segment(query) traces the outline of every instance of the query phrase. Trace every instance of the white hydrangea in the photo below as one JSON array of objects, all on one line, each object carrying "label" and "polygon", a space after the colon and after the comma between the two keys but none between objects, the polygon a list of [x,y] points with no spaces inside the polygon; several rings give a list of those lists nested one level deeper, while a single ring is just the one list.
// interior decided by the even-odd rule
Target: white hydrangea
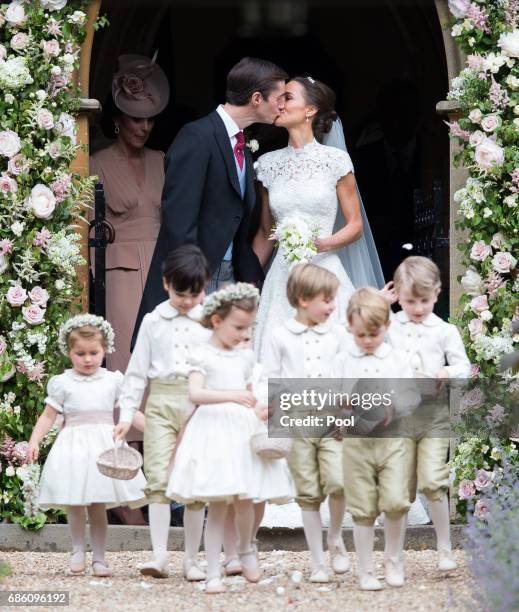
[{"label": "white hydrangea", "polygon": [[68,234],[63,230],[54,234],[51,238],[48,246],[46,252],[49,259],[54,265],[72,277],[75,273],[75,266],[83,264],[84,261],[80,253],[80,248],[78,244],[80,238],[79,234],[71,233]]},{"label": "white hydrangea", "polygon": [[25,57],[19,56],[4,61],[0,61],[0,87],[9,90],[17,90],[25,86],[33,83],[33,79],[28,68]]},{"label": "white hydrangea", "polygon": [[502,355],[510,353],[514,350],[512,337],[506,336],[502,336],[498,335],[494,336],[489,336],[482,334],[475,338],[474,343],[474,348],[477,354],[484,360],[498,362]]}]

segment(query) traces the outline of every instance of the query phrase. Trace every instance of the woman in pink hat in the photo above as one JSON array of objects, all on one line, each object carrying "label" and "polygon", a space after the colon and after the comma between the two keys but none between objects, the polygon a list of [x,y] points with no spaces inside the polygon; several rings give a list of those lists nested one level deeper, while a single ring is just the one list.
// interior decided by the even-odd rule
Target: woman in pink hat
[{"label": "woman in pink hat", "polygon": [[[164,152],[150,149],[145,146],[154,125],[154,118],[165,109],[169,100],[169,83],[164,73],[154,60],[140,55],[121,55],[119,59],[119,69],[112,80],[112,98],[105,109],[104,124],[115,138],[112,145],[92,155],[90,159],[90,173],[97,176],[103,184],[106,202],[106,218],[115,228],[115,241],[106,247],[106,317],[112,324],[118,340],[117,351],[107,358],[108,369],[125,371],[130,357],[130,341],[160,225],[160,206],[162,190],[164,183]],[[138,431],[136,436],[129,435],[129,440],[138,439]]]}]

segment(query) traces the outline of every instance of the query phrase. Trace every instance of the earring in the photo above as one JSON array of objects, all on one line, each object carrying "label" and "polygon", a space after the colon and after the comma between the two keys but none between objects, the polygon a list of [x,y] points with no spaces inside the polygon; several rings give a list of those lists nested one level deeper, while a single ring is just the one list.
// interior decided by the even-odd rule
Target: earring
[{"label": "earring", "polygon": [[120,129],[118,124],[115,124],[115,126],[114,131],[116,135],[120,133]]},{"label": "earring", "polygon": [[306,118],[306,122],[309,122],[310,120],[310,116],[307,115]]}]

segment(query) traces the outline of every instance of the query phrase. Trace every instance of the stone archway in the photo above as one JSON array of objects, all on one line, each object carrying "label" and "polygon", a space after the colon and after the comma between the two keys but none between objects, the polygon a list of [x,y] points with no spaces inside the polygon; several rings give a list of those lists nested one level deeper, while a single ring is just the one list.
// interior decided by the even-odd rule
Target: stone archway
[{"label": "stone archway", "polygon": [[[88,98],[91,54],[94,32],[93,26],[102,5],[102,0],[92,0],[89,6],[88,15],[88,34],[82,48],[80,68],[78,72],[78,81],[81,87],[82,103],[81,110],[78,120],[78,141],[88,147],[89,143],[88,122],[90,114],[100,108],[100,102]],[[453,160],[456,146],[451,140],[450,150],[449,193],[450,241],[449,252],[450,274],[450,312],[453,313],[461,295],[461,288],[456,278],[461,272],[457,248],[458,236],[454,226],[456,215],[456,209],[453,199],[453,195],[464,183],[466,179],[466,171],[454,167]],[[455,43],[450,33],[452,20],[447,0],[435,0],[435,5],[442,33],[446,59],[449,81],[457,75],[463,67],[464,61],[463,54]],[[436,108],[438,113],[447,120],[451,120],[457,116],[458,110],[454,104],[446,101],[439,101]],[[72,166],[72,170],[83,175],[88,174],[88,148],[79,154]],[[85,308],[88,304],[88,274],[85,266],[79,271],[80,281],[84,287],[82,303]],[[83,241],[83,256],[87,257],[87,231],[85,227],[82,231]]]}]

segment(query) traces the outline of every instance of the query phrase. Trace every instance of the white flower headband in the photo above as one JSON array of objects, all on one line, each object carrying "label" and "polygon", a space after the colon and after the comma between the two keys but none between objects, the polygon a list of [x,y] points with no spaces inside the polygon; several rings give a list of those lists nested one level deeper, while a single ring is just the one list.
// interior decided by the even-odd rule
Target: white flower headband
[{"label": "white flower headband", "polygon": [[73,330],[88,326],[98,328],[106,340],[106,353],[112,353],[115,348],[114,344],[115,336],[113,329],[110,323],[100,316],[89,314],[80,314],[68,319],[60,328],[58,339],[58,344],[61,351],[64,355],[68,356],[69,350],[67,342],[68,336]]},{"label": "white flower headband", "polygon": [[243,282],[233,283],[217,291],[210,294],[205,300],[203,306],[203,314],[206,316],[210,316],[225,303],[236,301],[247,298],[251,298],[257,300],[259,297],[259,290],[251,284]]}]

